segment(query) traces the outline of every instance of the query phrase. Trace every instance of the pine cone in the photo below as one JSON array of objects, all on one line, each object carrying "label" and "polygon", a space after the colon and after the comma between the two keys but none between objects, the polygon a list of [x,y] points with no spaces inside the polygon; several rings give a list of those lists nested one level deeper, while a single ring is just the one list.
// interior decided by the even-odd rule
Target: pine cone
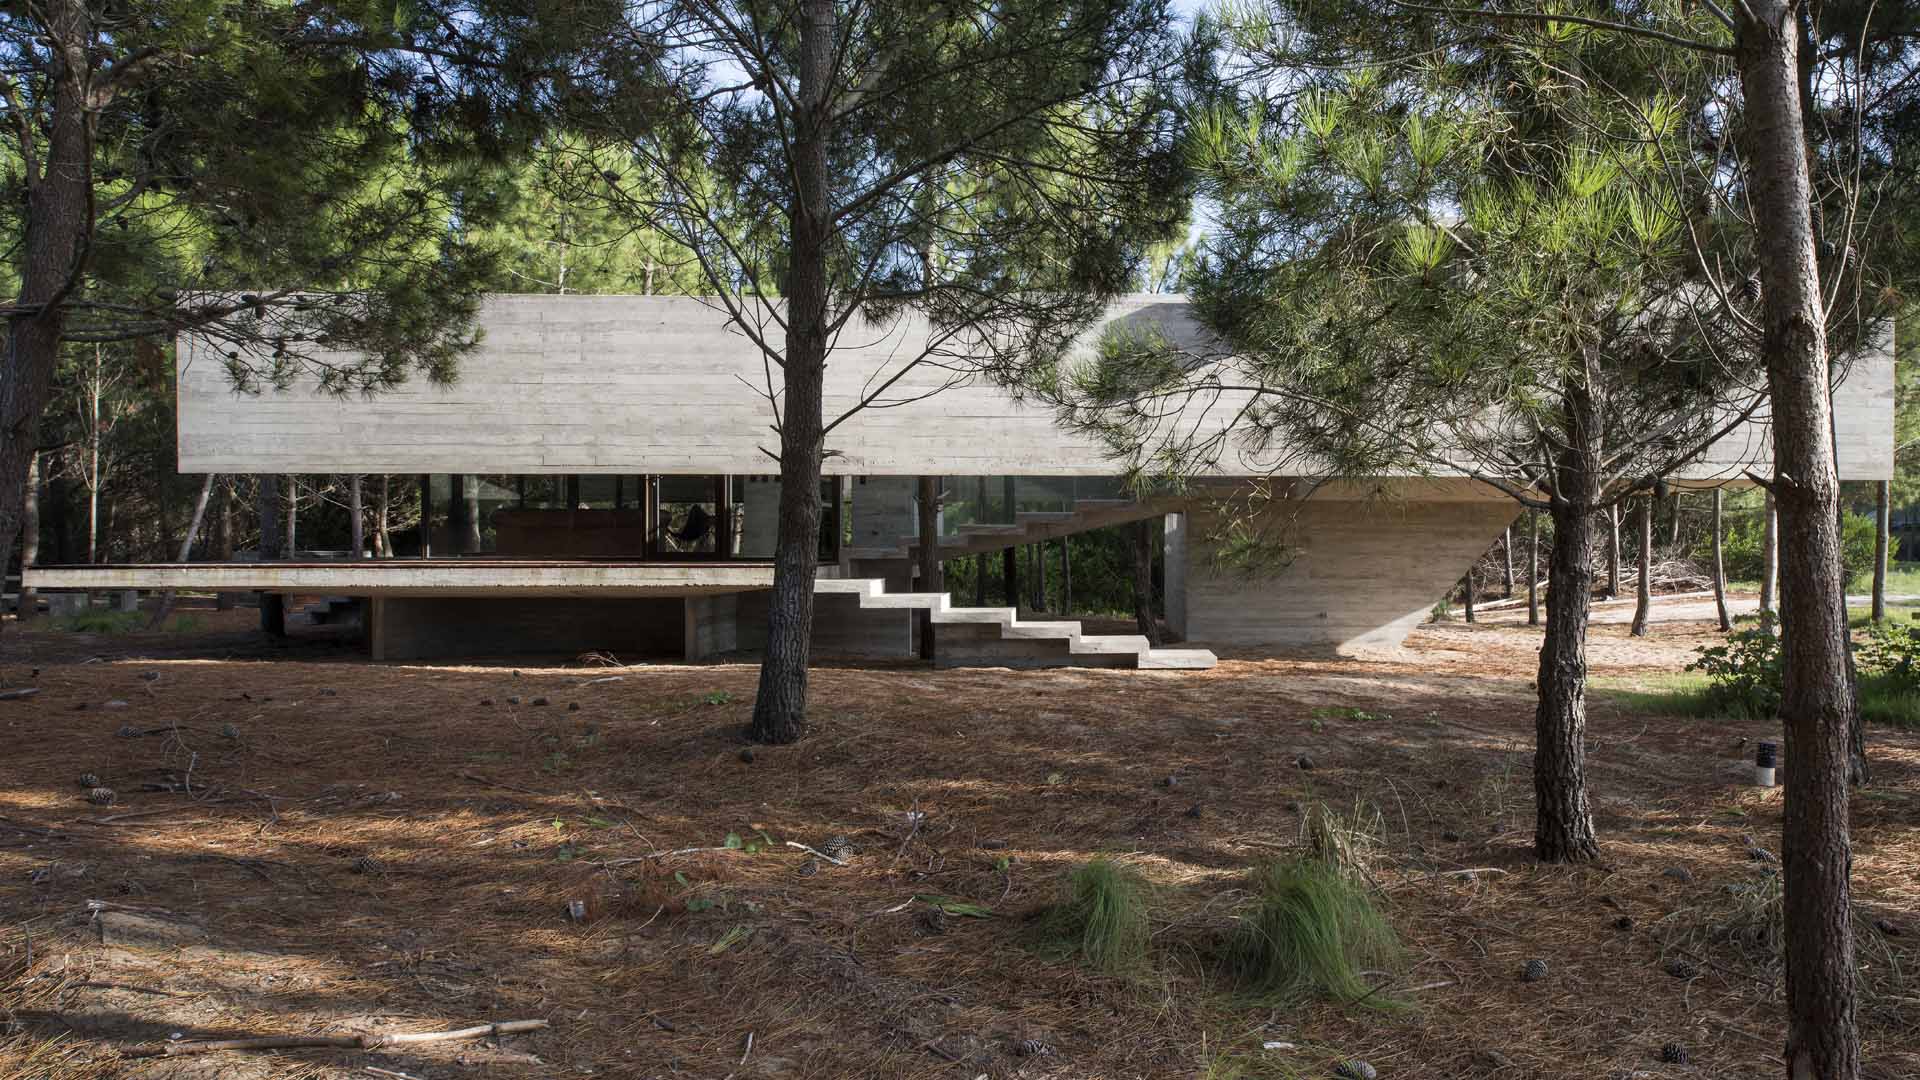
[{"label": "pine cone", "polygon": [[1693,963],[1684,958],[1677,957],[1668,961],[1665,966],[1665,970],[1670,976],[1681,979],[1692,979],[1698,975],[1698,969]]},{"label": "pine cone", "polygon": [[854,846],[848,837],[844,835],[836,835],[829,838],[823,845],[821,849],[822,853],[832,858],[843,859],[853,856],[856,852]]},{"label": "pine cone", "polygon": [[1335,1076],[1347,1080],[1377,1080],[1377,1070],[1369,1063],[1363,1060],[1351,1059],[1340,1062],[1336,1067],[1334,1071]]},{"label": "pine cone", "polygon": [[83,788],[90,789],[101,787],[101,781],[97,775],[89,772],[81,774],[78,778],[78,785]]},{"label": "pine cone", "polygon": [[1660,1052],[1660,1060],[1665,1063],[1678,1064],[1685,1064],[1688,1060],[1688,1055],[1685,1047],[1676,1042],[1668,1042],[1663,1045]]},{"label": "pine cone", "polygon": [[103,806],[112,805],[116,799],[116,794],[113,789],[103,786],[96,786],[87,791],[86,798],[89,803]]},{"label": "pine cone", "polygon": [[1045,1041],[1030,1038],[1021,1041],[1016,1047],[1017,1054],[1022,1057],[1036,1057],[1050,1053],[1052,1049]]},{"label": "pine cone", "polygon": [[1546,978],[1549,971],[1548,964],[1543,959],[1533,958],[1526,962],[1520,979],[1525,982],[1536,982]]}]

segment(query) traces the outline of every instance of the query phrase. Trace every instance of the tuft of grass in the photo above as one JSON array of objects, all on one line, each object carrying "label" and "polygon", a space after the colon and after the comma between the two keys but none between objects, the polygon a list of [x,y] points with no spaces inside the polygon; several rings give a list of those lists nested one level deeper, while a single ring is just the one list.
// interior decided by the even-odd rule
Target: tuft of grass
[{"label": "tuft of grass", "polygon": [[1288,1000],[1325,996],[1345,1002],[1387,1005],[1361,977],[1362,970],[1397,966],[1401,950],[1395,933],[1363,887],[1332,864],[1317,858],[1295,858],[1262,863],[1251,870],[1248,883],[1254,896],[1227,945],[1228,962],[1243,982],[1260,993]]},{"label": "tuft of grass", "polygon": [[56,620],[56,625],[62,630],[79,633],[116,634],[133,632],[143,627],[146,617],[143,613],[100,610],[90,611]]},{"label": "tuft of grass", "polygon": [[1047,933],[1094,968],[1113,975],[1137,969],[1145,964],[1150,938],[1148,916],[1150,886],[1137,869],[1120,861],[1102,856],[1089,861],[1069,875],[1064,899],[1049,912],[1044,925]]},{"label": "tuft of grass", "polygon": [[1920,693],[1894,679],[1883,676],[1865,675],[1860,678],[1859,693],[1862,716],[1868,722],[1909,730],[1920,729]]}]

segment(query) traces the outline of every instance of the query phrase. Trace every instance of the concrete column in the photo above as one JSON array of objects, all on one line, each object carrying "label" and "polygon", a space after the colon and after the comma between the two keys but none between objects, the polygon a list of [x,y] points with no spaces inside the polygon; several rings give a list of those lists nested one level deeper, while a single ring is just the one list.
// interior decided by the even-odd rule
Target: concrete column
[{"label": "concrete column", "polygon": [[852,543],[853,548],[896,548],[916,532],[916,479],[909,477],[868,477],[853,482],[853,518]]},{"label": "concrete column", "polygon": [[1174,636],[1185,638],[1187,634],[1188,514],[1183,513],[1170,513],[1164,516],[1163,529],[1164,559],[1163,582],[1166,624]]},{"label": "concrete column", "polygon": [[115,610],[122,613],[139,612],[140,594],[138,590],[119,590],[115,595]]}]

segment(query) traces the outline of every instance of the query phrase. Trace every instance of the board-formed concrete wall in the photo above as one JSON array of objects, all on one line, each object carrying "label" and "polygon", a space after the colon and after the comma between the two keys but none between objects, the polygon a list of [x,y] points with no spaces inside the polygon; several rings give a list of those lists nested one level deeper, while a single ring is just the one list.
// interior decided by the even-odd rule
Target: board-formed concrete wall
[{"label": "board-formed concrete wall", "polygon": [[[504,295],[488,298],[479,321],[485,337],[450,388],[417,381],[370,399],[335,399],[306,386],[243,396],[229,385],[220,354],[194,338],[180,338],[178,448],[182,473],[765,473],[772,448],[772,408],[762,393],[768,369],[758,351],[715,304],[682,297]],[[864,410],[830,433],[825,470],[836,475],[1112,475],[1123,471],[1094,439],[1057,427],[1049,410],[1020,402],[981,376],[964,376],[968,357],[951,355],[907,374]],[[1836,397],[1843,476],[1850,479],[1883,479],[1892,467],[1891,351],[1856,364]],[[850,322],[828,364],[825,406],[830,419],[868,395],[920,353],[929,335],[924,322],[911,315],[885,327]],[[1102,328],[1152,329],[1177,343],[1205,350],[1205,339],[1180,297],[1141,295],[1117,301]],[[1763,426],[1726,441],[1697,474],[1731,479],[1767,453]],[[1221,476],[1264,474],[1265,462],[1228,457],[1216,470]],[[1221,402],[1209,415],[1230,416],[1233,402]]]},{"label": "board-formed concrete wall", "polygon": [[1413,483],[1393,496],[1373,500],[1315,496],[1282,506],[1268,537],[1291,549],[1292,559],[1281,572],[1252,575],[1213,566],[1213,549],[1204,538],[1215,528],[1207,510],[1188,513],[1178,544],[1167,547],[1170,563],[1184,553],[1183,573],[1168,575],[1170,624],[1190,642],[1208,646],[1326,646],[1346,654],[1399,647],[1409,632],[1428,618],[1434,602],[1453,586],[1519,514],[1511,499],[1479,496],[1467,484]]}]

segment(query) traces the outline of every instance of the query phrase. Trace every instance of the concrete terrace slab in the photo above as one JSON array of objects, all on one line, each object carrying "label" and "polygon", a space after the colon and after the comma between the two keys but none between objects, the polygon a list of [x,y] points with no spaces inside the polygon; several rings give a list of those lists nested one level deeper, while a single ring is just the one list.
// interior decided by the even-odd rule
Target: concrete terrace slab
[{"label": "concrete terrace slab", "polygon": [[579,597],[704,595],[771,588],[774,570],[770,563],[698,562],[678,563],[569,560],[457,559],[401,559],[304,563],[226,563],[118,564],[34,567],[27,572],[26,586],[40,589],[253,591],[354,596],[572,596]]}]

